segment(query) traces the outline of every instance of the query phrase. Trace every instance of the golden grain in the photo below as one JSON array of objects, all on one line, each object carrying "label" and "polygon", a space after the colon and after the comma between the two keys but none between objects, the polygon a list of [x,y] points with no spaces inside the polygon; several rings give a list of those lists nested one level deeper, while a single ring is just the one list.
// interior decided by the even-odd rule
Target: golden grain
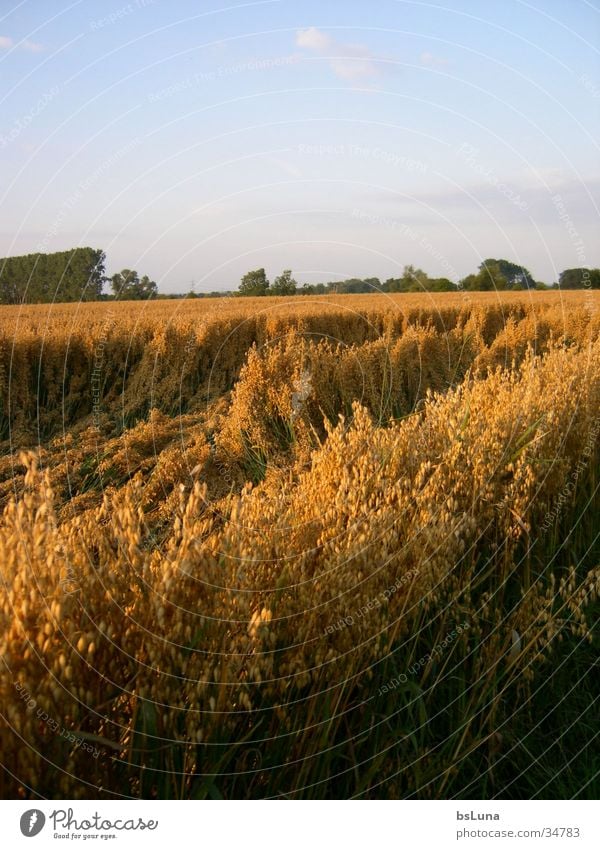
[{"label": "golden grain", "polygon": [[[105,423],[118,408],[143,418],[98,443],[85,393],[95,347],[106,332],[106,305],[58,308],[41,334],[45,314],[34,308],[0,312],[3,381],[12,356],[14,384],[3,383],[3,414],[22,445],[28,441],[30,415],[37,402],[31,378],[43,351],[47,437],[42,448],[0,460],[4,509],[0,529],[0,705],[7,720],[2,753],[6,762],[20,762],[19,777],[1,776],[0,789],[7,795],[20,793],[25,782],[42,795],[50,786],[65,798],[86,794],[82,779],[115,793],[138,791],[133,759],[141,734],[186,744],[186,770],[202,773],[203,744],[238,734],[239,713],[271,705],[278,729],[289,728],[298,709],[311,721],[311,698],[333,682],[352,681],[412,637],[423,617],[452,607],[470,627],[455,646],[479,639],[471,673],[483,677],[498,665],[526,681],[566,628],[589,640],[586,607],[600,591],[600,570],[547,576],[543,583],[520,574],[521,601],[504,607],[498,598],[521,553],[557,504],[589,445],[586,469],[594,466],[600,404],[600,321],[581,296],[533,295],[437,299],[425,308],[419,299],[360,298],[227,303],[211,318],[214,306],[152,304],[141,317],[117,304],[102,358],[115,384],[103,397]],[[120,746],[121,772],[114,770],[114,749],[97,761],[56,740],[25,711],[14,682],[27,682],[39,705],[69,731],[82,731]],[[63,401],[74,424],[67,439],[54,436]],[[129,379],[122,381],[129,350],[132,364]],[[65,361],[72,365],[68,386],[63,381]]]}]

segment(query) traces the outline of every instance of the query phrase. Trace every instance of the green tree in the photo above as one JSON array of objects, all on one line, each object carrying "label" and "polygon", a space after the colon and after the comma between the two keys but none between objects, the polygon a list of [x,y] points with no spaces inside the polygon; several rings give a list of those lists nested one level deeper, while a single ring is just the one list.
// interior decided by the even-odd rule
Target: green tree
[{"label": "green tree", "polygon": [[104,274],[105,254],[101,249],[83,247],[67,251],[48,254],[40,253],[23,256],[0,259],[0,302],[4,304],[81,301],[97,300],[102,297],[102,289],[106,279]]},{"label": "green tree", "polygon": [[422,269],[416,268],[412,264],[404,266],[402,279],[407,287],[408,291],[418,291],[424,289],[428,280],[428,275]]},{"label": "green tree", "polygon": [[447,278],[435,278],[427,280],[427,291],[436,292],[452,292],[457,291],[457,287]]},{"label": "green tree", "polygon": [[146,275],[140,279],[136,270],[124,269],[111,277],[111,286],[114,296],[122,300],[146,300],[156,296],[158,289],[157,284]]},{"label": "green tree", "polygon": [[292,277],[292,272],[289,268],[282,272],[282,274],[274,279],[273,283],[270,287],[270,294],[275,295],[287,296],[296,294],[297,286],[297,282]]},{"label": "green tree", "polygon": [[331,284],[335,287],[334,291],[339,294],[358,294],[367,291],[368,287],[365,285],[364,281],[358,278],[350,278],[343,281],[338,281]]},{"label": "green tree", "polygon": [[103,286],[106,280],[105,273],[105,255],[103,251],[86,248],[72,251],[70,258],[66,265],[62,279],[58,287],[58,292],[62,300],[74,301],[79,300],[97,300],[101,298]]},{"label": "green tree", "polygon": [[479,267],[479,289],[490,290],[516,290],[530,288],[534,288],[535,283],[529,271],[524,267],[504,259],[485,259]]},{"label": "green tree", "polygon": [[600,288],[600,269],[573,268],[562,271],[559,277],[559,286],[563,289],[567,289]]},{"label": "green tree", "polygon": [[412,264],[404,266],[402,277],[388,279],[384,285],[384,291],[391,292],[415,292],[427,290],[429,278],[427,274],[422,269],[416,268]]},{"label": "green tree", "polygon": [[476,291],[492,291],[517,290],[535,287],[535,283],[529,271],[524,267],[504,259],[490,259],[485,260],[480,264],[478,273],[469,275],[462,280],[460,284],[462,289]]},{"label": "green tree", "polygon": [[460,281],[459,288],[468,291],[473,291],[477,290],[479,281],[479,275],[471,274],[464,278]]},{"label": "green tree", "polygon": [[383,286],[379,278],[375,277],[371,278],[365,278],[363,281],[367,288],[366,291],[377,291],[381,292],[383,290]]},{"label": "green tree", "polygon": [[502,291],[510,288],[510,283],[506,276],[503,274],[497,261],[492,259],[487,259],[479,266],[478,282],[477,289],[483,291]]},{"label": "green tree", "polygon": [[535,288],[535,281],[527,268],[504,259],[500,259],[496,261],[500,271],[506,279],[509,287],[514,288],[517,286],[522,289]]},{"label": "green tree", "polygon": [[239,286],[238,293],[243,296],[262,296],[266,295],[269,288],[269,282],[264,268],[260,268],[246,273],[243,277]]}]

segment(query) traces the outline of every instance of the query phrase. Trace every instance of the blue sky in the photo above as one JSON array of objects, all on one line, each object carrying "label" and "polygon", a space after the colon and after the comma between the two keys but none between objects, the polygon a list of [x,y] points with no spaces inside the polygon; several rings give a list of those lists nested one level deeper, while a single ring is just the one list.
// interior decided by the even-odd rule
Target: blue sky
[{"label": "blue sky", "polygon": [[0,4],[0,256],[89,245],[106,249],[109,273],[126,266],[155,278],[164,292],[234,288],[246,270],[264,265],[271,276],[290,266],[297,280],[314,282],[353,276],[397,277],[408,262],[456,281],[489,257],[504,257],[528,266],[535,278],[552,283],[564,267],[600,265],[600,3],[576,0],[413,2],[298,2],[294,0],[237,3],[148,0],[52,0],[27,0]]}]

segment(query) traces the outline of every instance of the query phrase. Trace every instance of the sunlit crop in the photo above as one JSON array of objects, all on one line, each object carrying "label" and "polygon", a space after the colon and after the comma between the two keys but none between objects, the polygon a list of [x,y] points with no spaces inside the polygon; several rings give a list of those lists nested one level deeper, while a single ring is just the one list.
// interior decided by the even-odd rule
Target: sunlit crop
[{"label": "sunlit crop", "polygon": [[196,798],[298,796],[440,797],[464,793],[483,771],[492,783],[516,705],[526,704],[563,638],[585,645],[594,639],[590,610],[600,592],[600,572],[594,550],[600,404],[600,299],[589,293],[458,294],[449,296],[361,296],[126,304],[112,303],[0,309],[1,422],[4,452],[0,462],[0,636],[1,794],[6,796]]}]

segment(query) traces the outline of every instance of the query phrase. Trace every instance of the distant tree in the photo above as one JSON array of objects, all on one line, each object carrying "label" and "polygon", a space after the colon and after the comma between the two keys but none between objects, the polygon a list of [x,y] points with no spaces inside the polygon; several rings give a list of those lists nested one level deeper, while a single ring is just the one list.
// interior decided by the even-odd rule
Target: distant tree
[{"label": "distant tree", "polygon": [[524,267],[504,259],[486,259],[479,267],[479,273],[481,282],[489,289],[502,290],[506,289],[515,290],[530,288],[534,287],[535,283],[529,271]]},{"label": "distant tree", "polygon": [[[370,293],[385,290],[378,277],[364,279],[356,278],[350,278],[343,280],[330,281],[325,284],[316,284],[317,287],[325,286],[323,291],[333,294],[351,294]],[[315,293],[320,293],[320,289]]]},{"label": "distant tree", "polygon": [[239,286],[238,293],[243,296],[262,296],[266,295],[269,288],[269,282],[264,268],[260,268],[246,273],[243,277]]},{"label": "distant tree", "polygon": [[336,292],[340,294],[358,294],[367,291],[368,289],[367,285],[360,278],[350,278],[343,281],[339,281],[334,284],[336,288]]},{"label": "distant tree", "polygon": [[101,297],[103,286],[106,281],[105,272],[105,265],[106,257],[103,251],[98,249],[85,248],[74,250],[71,254],[71,258],[66,267],[62,283],[58,288],[58,294],[62,292],[66,300],[97,300]]},{"label": "distant tree", "polygon": [[393,293],[401,291],[400,286],[401,282],[399,278],[388,278],[383,285],[383,291],[387,293]]},{"label": "distant tree", "polygon": [[573,268],[562,271],[559,277],[559,285],[561,289],[567,289],[600,288],[600,269]]},{"label": "distant tree", "polygon": [[466,290],[493,291],[516,290],[534,288],[535,283],[529,271],[524,267],[504,259],[486,259],[480,264],[478,273],[469,275],[460,282],[460,287]]},{"label": "distant tree", "polygon": [[506,279],[509,287],[513,287],[518,283],[521,289],[535,288],[535,282],[527,268],[504,259],[500,259],[496,261],[500,271]]},{"label": "distant tree", "polygon": [[478,283],[477,289],[484,291],[502,291],[511,288],[512,282],[503,273],[498,262],[492,259],[487,259],[479,266]]},{"label": "distant tree", "polygon": [[156,282],[152,281],[146,274],[140,279],[138,289],[139,299],[145,300],[155,296],[157,294],[158,288]]},{"label": "distant tree", "polygon": [[428,283],[429,279],[427,274],[422,269],[416,268],[412,265],[406,265],[403,269],[402,277],[398,278],[391,278],[387,280],[383,287],[385,292],[415,292],[427,290]]},{"label": "distant tree", "polygon": [[296,294],[297,287],[297,283],[292,277],[292,272],[289,268],[282,272],[282,274],[274,279],[273,283],[270,287],[269,294],[276,295],[286,296]]},{"label": "distant tree", "polygon": [[367,288],[367,291],[383,291],[383,285],[378,277],[374,277],[372,278],[367,278],[363,280],[363,282]]},{"label": "distant tree", "polygon": [[457,291],[457,287],[447,278],[436,278],[432,279],[430,278],[426,284],[427,291],[436,292],[450,292]]},{"label": "distant tree", "polygon": [[0,302],[5,304],[83,301],[97,300],[102,297],[102,290],[105,279],[104,273],[105,255],[102,250],[85,247],[62,252],[48,254],[40,253],[23,256],[0,259]]},{"label": "distant tree", "polygon": [[473,291],[477,290],[479,281],[479,275],[471,274],[461,280],[459,284],[459,288],[469,291]]},{"label": "distant tree", "polygon": [[145,275],[140,279],[136,271],[128,269],[124,269],[111,277],[111,287],[114,295],[121,300],[146,300],[156,296],[158,289],[157,284]]},{"label": "distant tree", "polygon": [[402,278],[409,290],[418,291],[424,289],[428,280],[428,275],[422,269],[416,268],[412,264],[410,265],[404,266]]}]

